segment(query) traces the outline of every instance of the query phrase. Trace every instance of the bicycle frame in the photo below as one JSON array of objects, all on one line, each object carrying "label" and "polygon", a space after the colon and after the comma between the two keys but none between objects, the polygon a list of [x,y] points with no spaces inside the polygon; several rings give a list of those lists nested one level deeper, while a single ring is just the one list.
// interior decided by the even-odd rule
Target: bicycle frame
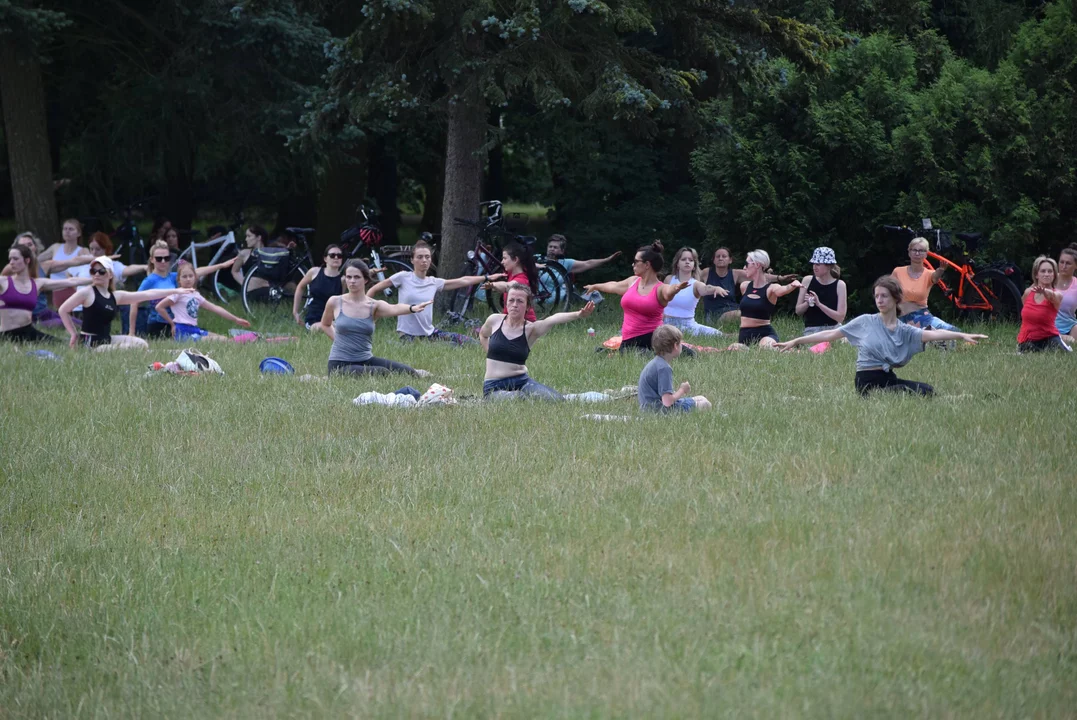
[{"label": "bicycle frame", "polygon": [[[959,265],[942,256],[929,250],[927,256],[948,267],[958,272],[959,276],[956,293],[941,279],[935,282],[959,310],[977,310],[990,311],[994,310],[994,303],[990,300],[997,298],[989,288],[982,287],[974,281],[974,271],[967,265]],[[966,292],[966,283],[979,297],[978,301],[973,297],[973,302],[969,303],[963,300]],[[929,262],[925,261],[925,266],[930,273],[935,271]],[[985,290],[991,298],[984,294]]]}]

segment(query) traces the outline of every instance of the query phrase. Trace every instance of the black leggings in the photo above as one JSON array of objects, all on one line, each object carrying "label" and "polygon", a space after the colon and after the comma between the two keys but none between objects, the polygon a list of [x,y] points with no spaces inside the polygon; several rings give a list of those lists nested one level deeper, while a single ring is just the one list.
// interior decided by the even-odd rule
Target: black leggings
[{"label": "black leggings", "polygon": [[148,322],[146,328],[146,335],[152,339],[169,339],[172,337],[171,326],[166,323]]},{"label": "black leggings", "polygon": [[376,357],[372,357],[367,360],[355,362],[329,360],[328,365],[328,375],[338,374],[357,375],[384,374],[395,372],[417,375],[416,370],[404,364]]},{"label": "black leggings", "polygon": [[652,332],[626,339],[622,339],[619,349],[620,352],[633,351],[639,352],[652,351],[652,344],[653,330]]},{"label": "black leggings", "polygon": [[857,371],[855,375],[855,387],[862,396],[867,396],[870,391],[877,390],[896,392],[901,392],[929,397],[934,393],[933,387],[925,383],[898,379],[893,371],[877,370],[867,370],[865,371]]},{"label": "black leggings", "polygon": [[1026,341],[1018,344],[1018,352],[1022,354],[1026,353],[1047,351],[1054,350],[1066,352],[1070,351],[1069,347],[1065,345],[1060,336],[1054,336],[1044,339]]},{"label": "black leggings", "polygon": [[31,324],[10,330],[0,332],[0,339],[15,342],[37,343],[41,342],[52,343],[56,343],[60,341],[54,336],[41,332]]}]

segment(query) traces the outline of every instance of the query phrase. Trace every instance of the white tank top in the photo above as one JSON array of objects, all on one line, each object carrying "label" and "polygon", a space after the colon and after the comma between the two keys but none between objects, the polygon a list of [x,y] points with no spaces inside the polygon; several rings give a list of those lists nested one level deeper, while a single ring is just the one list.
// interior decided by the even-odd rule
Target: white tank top
[{"label": "white tank top", "polygon": [[[53,253],[53,260],[60,261],[71,259],[78,255],[82,250],[81,246],[76,246],[75,250],[69,254],[64,251],[64,246],[61,244],[59,248]],[[65,270],[49,274],[50,279],[62,279],[70,277],[69,272]]]},{"label": "white tank top", "polygon": [[[665,316],[681,319],[693,319],[699,299],[695,295],[693,286],[697,281],[693,278],[689,278],[687,287],[676,294],[665,307],[664,312]],[[670,280],[671,285],[680,283],[674,275]]]}]

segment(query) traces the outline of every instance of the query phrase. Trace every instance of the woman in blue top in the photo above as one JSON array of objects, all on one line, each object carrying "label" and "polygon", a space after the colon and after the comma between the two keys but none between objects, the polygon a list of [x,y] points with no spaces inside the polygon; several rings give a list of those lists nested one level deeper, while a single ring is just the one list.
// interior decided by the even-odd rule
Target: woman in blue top
[{"label": "woman in blue top", "polygon": [[[163,240],[157,240],[150,249],[149,262],[150,272],[138,287],[138,292],[153,290],[177,288],[177,273],[170,270],[172,258],[170,245]],[[139,303],[131,303],[129,321],[132,334],[144,334],[151,338],[163,339],[172,337],[172,326],[159,315],[154,307],[147,310],[144,328],[139,321]],[[196,272],[198,280],[221,269],[230,268],[237,260],[238,256],[222,263],[198,268]]]},{"label": "woman in blue top", "polygon": [[856,365],[855,386],[859,393],[866,396],[872,389],[929,396],[933,394],[933,387],[925,383],[902,380],[896,377],[892,369],[902,367],[916,354],[923,351],[925,342],[959,340],[974,344],[988,336],[948,330],[924,329],[899,321],[897,313],[902,299],[901,285],[891,276],[884,276],[877,280],[873,287],[875,302],[879,312],[871,315],[862,315],[836,329],[803,336],[777,345],[778,350],[787,350],[802,344],[836,341],[845,338],[858,349]]}]

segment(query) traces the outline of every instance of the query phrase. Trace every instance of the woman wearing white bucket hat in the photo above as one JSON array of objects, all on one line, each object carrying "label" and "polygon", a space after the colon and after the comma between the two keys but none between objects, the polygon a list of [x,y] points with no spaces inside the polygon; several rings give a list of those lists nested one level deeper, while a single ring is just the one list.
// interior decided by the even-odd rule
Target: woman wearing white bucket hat
[{"label": "woman wearing white bucket hat", "polygon": [[796,314],[803,317],[805,325],[802,335],[810,335],[825,330],[836,328],[844,321],[847,311],[847,288],[845,282],[840,279],[840,268],[837,264],[835,253],[830,247],[816,247],[810,259],[813,269],[813,274],[804,277],[795,308]]}]

